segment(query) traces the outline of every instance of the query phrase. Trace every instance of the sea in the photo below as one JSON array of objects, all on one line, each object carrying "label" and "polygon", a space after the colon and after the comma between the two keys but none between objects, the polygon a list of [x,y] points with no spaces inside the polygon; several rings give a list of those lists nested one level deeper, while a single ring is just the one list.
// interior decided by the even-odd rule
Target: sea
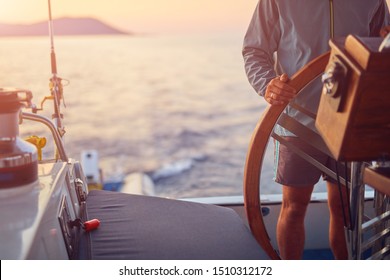
[{"label": "sea", "polygon": [[[260,117],[267,104],[250,86],[245,75],[241,51],[243,34],[238,33],[182,34],[167,35],[149,34],[130,36],[59,36],[54,38],[54,47],[56,55],[58,76],[64,80],[64,101],[62,105],[63,121],[66,132],[64,140],[68,156],[79,160],[83,151],[96,150],[99,155],[99,165],[106,181],[135,172],[144,172],[154,181],[156,196],[179,198],[242,195],[245,163],[251,136]],[[0,87],[14,87],[32,90],[34,103],[39,109],[45,96],[50,96],[49,80],[52,75],[50,59],[50,39],[46,37],[1,37],[0,42]],[[271,144],[263,162],[261,194],[281,194],[281,187],[273,182],[273,152]],[[47,128],[24,120],[20,127],[20,136],[35,135],[49,138]],[[54,104],[49,100],[43,103],[43,110],[38,113],[51,117]],[[53,155],[53,145],[49,140],[43,156],[48,157]]]}]

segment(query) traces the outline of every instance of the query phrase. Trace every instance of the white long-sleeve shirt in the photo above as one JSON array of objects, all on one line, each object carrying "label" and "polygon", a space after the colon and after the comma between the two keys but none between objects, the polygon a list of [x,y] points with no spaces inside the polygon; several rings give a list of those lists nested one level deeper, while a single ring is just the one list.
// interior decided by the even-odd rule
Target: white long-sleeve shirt
[{"label": "white long-sleeve shirt", "polygon": [[[380,28],[389,24],[389,12],[385,0],[259,0],[246,34],[244,40],[242,53],[244,58],[246,74],[250,83],[259,95],[264,95],[269,81],[277,76],[275,64],[281,73],[286,73],[290,77],[310,61],[329,50],[329,40],[331,36],[331,13],[333,13],[333,29],[335,38],[344,37],[351,34],[363,37],[378,36]],[[322,85],[318,82],[310,86],[299,94],[296,102],[310,110],[316,112],[318,107]],[[287,108],[287,114],[298,119],[307,126],[314,128],[314,121],[291,108]],[[315,90],[319,94],[311,94]]]}]

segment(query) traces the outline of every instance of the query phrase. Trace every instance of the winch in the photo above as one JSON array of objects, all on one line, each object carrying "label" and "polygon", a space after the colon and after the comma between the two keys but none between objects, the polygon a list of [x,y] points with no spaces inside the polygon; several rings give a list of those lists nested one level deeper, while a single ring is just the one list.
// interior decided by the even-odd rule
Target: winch
[{"label": "winch", "polygon": [[26,185],[35,182],[38,178],[38,161],[37,150],[35,146],[25,141],[19,137],[19,121],[22,107],[31,107],[32,94],[29,90],[14,88],[0,88],[0,190],[9,189]]}]

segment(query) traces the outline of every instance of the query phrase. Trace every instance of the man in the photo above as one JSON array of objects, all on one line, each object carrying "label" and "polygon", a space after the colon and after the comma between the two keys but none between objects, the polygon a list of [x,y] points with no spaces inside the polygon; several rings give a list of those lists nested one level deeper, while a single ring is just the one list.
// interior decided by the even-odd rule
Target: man
[{"label": "man", "polygon": [[[244,39],[243,52],[246,73],[249,81],[258,94],[264,97],[266,101],[272,105],[286,104],[294,98],[297,91],[286,83],[292,75],[313,59],[329,50],[329,38],[346,37],[349,33],[363,37],[384,35],[390,29],[382,29],[389,22],[389,15],[385,0],[260,0],[256,8]],[[305,236],[304,219],[314,186],[318,181],[321,175],[320,171],[302,159],[280,143],[276,141],[276,176],[275,181],[283,185],[283,201],[277,227],[277,241],[282,259],[301,259],[303,252]],[[344,259],[348,258],[343,226],[348,221],[348,217],[343,218],[347,212],[342,202],[338,188],[333,180],[328,180],[327,184],[330,215],[330,223],[329,227],[330,245],[336,259]],[[300,93],[295,102],[313,112],[317,112],[321,90],[321,84],[317,81]],[[299,121],[307,127],[315,130],[313,119],[293,108],[287,107],[285,113]],[[282,128],[278,128],[277,133],[289,141],[308,149],[303,143],[299,143],[294,135]],[[328,158],[321,158],[320,161],[331,168],[335,168],[337,162]],[[347,200],[345,187],[342,187],[343,201]]]}]

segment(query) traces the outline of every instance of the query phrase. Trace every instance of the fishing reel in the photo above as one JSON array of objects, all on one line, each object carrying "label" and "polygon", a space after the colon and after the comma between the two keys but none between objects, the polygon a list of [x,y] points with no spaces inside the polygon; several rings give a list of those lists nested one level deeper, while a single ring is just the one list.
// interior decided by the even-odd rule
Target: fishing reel
[{"label": "fishing reel", "polygon": [[[62,99],[64,107],[66,107],[65,101],[63,93],[63,88],[69,84],[69,81],[58,77],[52,77],[49,83],[49,87],[51,94],[50,96],[45,96],[41,102],[39,108],[34,105],[32,108],[33,113],[37,113],[38,111],[42,111],[44,106],[44,103],[49,100],[53,100],[55,102],[55,106],[59,107],[61,105],[60,103]],[[63,81],[67,81],[64,85]]]}]

